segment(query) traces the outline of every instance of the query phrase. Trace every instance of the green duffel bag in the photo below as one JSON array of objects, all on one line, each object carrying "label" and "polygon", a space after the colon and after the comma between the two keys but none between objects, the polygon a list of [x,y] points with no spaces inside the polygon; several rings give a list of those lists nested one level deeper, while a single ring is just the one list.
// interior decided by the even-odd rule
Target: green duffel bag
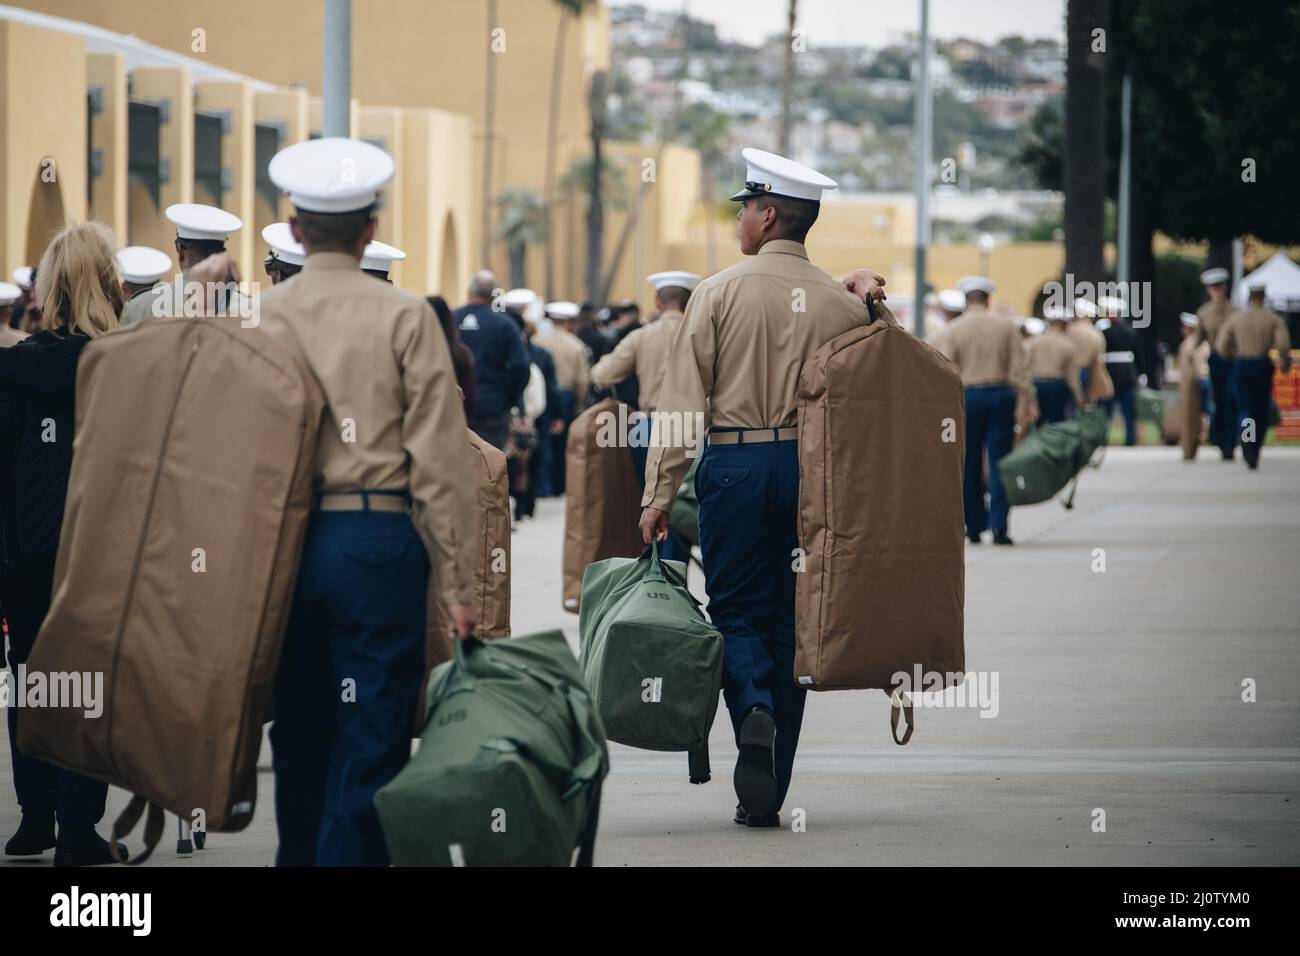
[{"label": "green duffel bag", "polygon": [[709,780],[708,739],[717,710],[723,666],[723,637],[707,619],[687,587],[684,563],[660,559],[657,544],[652,544],[639,559],[615,558],[590,564],[584,573],[580,610],[580,664],[608,739],[637,748],[661,751],[688,751],[690,782],[703,784]]},{"label": "green duffel bag", "polygon": [[670,531],[682,539],[691,547],[699,546],[698,513],[699,504],[695,489],[695,475],[700,458],[695,458],[678,491],[670,511],[669,522]]},{"label": "green duffel bag", "polygon": [[577,664],[561,631],[554,630],[500,641],[456,640],[454,658],[435,669],[428,680],[426,720],[417,752],[397,776],[375,794],[375,804],[394,866],[565,866],[591,866],[602,782],[609,768],[606,740]]},{"label": "green duffel bag", "polygon": [[1089,461],[1096,449],[1106,442],[1106,423],[1104,411],[1094,406],[1084,408],[1078,419],[1038,426],[1014,449],[1000,460],[997,465],[1009,504],[1015,506],[1033,504],[1048,500],[1064,489]]},{"label": "green duffel bag", "polygon": [[1154,423],[1158,427],[1162,427],[1166,405],[1166,399],[1163,393],[1149,388],[1138,388],[1136,396],[1136,416],[1138,420]]}]

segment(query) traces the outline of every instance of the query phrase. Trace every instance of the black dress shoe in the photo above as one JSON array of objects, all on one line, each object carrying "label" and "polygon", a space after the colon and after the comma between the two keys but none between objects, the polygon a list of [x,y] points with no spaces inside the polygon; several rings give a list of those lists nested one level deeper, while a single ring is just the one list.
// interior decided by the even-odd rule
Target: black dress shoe
[{"label": "black dress shoe", "polygon": [[967,534],[968,541],[972,544],[981,544],[981,536],[977,534]]},{"label": "black dress shoe", "polygon": [[778,786],[774,761],[774,750],[776,730],[773,714],[764,707],[755,706],[743,720],[738,737],[738,757],[732,781],[739,801],[752,815],[766,815],[778,808]]},{"label": "black dress shoe", "polygon": [[18,830],[6,843],[5,852],[6,856],[31,856],[38,855],[56,846],[55,827],[54,817],[39,817],[34,814],[23,814]]},{"label": "black dress shoe", "polygon": [[738,804],[733,821],[736,825],[742,825],[753,828],[780,828],[780,813],[775,811],[761,816],[751,815],[745,810],[743,806]]},{"label": "black dress shoe", "polygon": [[994,536],[993,543],[996,545],[1003,545],[1005,546],[1014,545],[1014,542],[1006,532],[997,532]]},{"label": "black dress shoe", "polygon": [[[103,838],[92,828],[77,828],[73,830],[62,828],[57,840],[53,864],[57,867],[73,867],[111,864],[120,861],[112,855],[109,841]],[[130,857],[126,845],[119,843],[118,848],[122,863]]]}]

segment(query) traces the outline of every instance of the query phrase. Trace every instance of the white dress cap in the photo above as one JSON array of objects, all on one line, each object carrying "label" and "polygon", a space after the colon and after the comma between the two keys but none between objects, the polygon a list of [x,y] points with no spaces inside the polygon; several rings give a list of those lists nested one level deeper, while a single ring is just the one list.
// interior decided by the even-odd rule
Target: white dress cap
[{"label": "white dress cap", "polygon": [[322,213],[342,213],[363,210],[376,204],[380,191],[395,174],[394,162],[387,152],[367,142],[350,138],[330,137],[293,144],[277,153],[271,160],[268,169],[269,177],[276,186],[286,192],[292,205],[304,211]]},{"label": "white dress cap", "polygon": [[1090,318],[1095,318],[1098,314],[1097,306],[1090,300],[1083,298],[1079,298],[1074,302],[1076,315],[1082,316]]},{"label": "white dress cap", "polygon": [[1267,282],[1260,280],[1248,283],[1248,293],[1265,293],[1267,289]]},{"label": "white dress cap", "polygon": [[301,266],[305,263],[306,253],[302,245],[293,239],[291,228],[287,222],[277,222],[269,225],[262,230],[261,236],[270,248],[272,257],[289,265]]},{"label": "white dress cap", "polygon": [[972,292],[982,292],[990,295],[996,291],[996,285],[986,278],[981,276],[970,276],[959,280],[958,287],[963,294],[969,294]]},{"label": "white dress cap", "polygon": [[1194,328],[1198,326],[1199,322],[1198,318],[1194,313],[1182,312],[1180,315],[1181,324],[1190,328]]},{"label": "white dress cap", "polygon": [[1229,273],[1227,269],[1222,267],[1216,267],[1204,271],[1200,276],[1200,280],[1203,285],[1207,286],[1225,283],[1229,280]]},{"label": "white dress cap", "polygon": [[964,292],[954,289],[946,289],[938,292],[938,297],[939,303],[944,310],[951,312],[961,312],[965,310],[966,304]]},{"label": "white dress cap", "polygon": [[8,306],[17,301],[21,297],[22,291],[19,286],[8,282],[0,282],[0,307]]},{"label": "white dress cap", "polygon": [[525,288],[517,288],[508,291],[502,295],[501,302],[505,308],[521,310],[525,309],[537,299],[537,295],[533,290]]},{"label": "white dress cap", "polygon": [[674,287],[682,288],[692,292],[702,279],[698,274],[682,271],[667,271],[653,274],[647,277],[647,281],[658,291],[665,288]]},{"label": "white dress cap", "polygon": [[577,317],[580,311],[580,306],[574,302],[563,300],[547,303],[545,309],[547,315],[553,319],[564,320],[571,320]]},{"label": "white dress cap", "polygon": [[32,286],[31,278],[33,271],[32,266],[21,266],[13,271],[12,276],[15,283],[23,290],[30,290]]},{"label": "white dress cap", "polygon": [[364,270],[382,272],[386,274],[390,271],[392,263],[406,259],[406,253],[398,248],[373,239],[365,248],[360,267]]},{"label": "white dress cap", "polygon": [[155,248],[137,245],[125,247],[116,253],[115,260],[122,277],[126,282],[136,285],[151,285],[155,283],[173,270],[172,261],[167,254]]},{"label": "white dress cap", "polygon": [[1045,318],[1050,321],[1068,321],[1073,317],[1073,313],[1064,307],[1058,306],[1051,306],[1045,305],[1043,310]]},{"label": "white dress cap", "polygon": [[1024,329],[1032,335],[1040,335],[1046,330],[1046,323],[1041,319],[1034,317],[1030,317],[1025,320]]},{"label": "white dress cap", "polygon": [[1113,313],[1122,316],[1127,313],[1127,302],[1122,298],[1110,296],[1105,296],[1098,299],[1098,304],[1101,310],[1108,313]]},{"label": "white dress cap", "polygon": [[166,218],[175,225],[178,238],[191,240],[225,242],[230,234],[239,231],[243,223],[238,217],[219,208],[207,205],[191,203],[171,204],[165,211]]},{"label": "white dress cap", "polygon": [[734,202],[765,194],[804,200],[821,201],[824,190],[837,188],[836,182],[815,170],[786,158],[769,152],[751,147],[741,150],[747,166],[745,187],[729,198]]}]

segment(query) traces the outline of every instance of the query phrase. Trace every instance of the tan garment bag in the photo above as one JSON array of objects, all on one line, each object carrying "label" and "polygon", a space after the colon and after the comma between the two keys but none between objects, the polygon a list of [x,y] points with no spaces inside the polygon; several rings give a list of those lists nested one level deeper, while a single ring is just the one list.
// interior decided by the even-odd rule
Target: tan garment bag
[{"label": "tan garment bag", "polygon": [[617,423],[631,415],[619,416],[619,402],[611,398],[593,405],[575,419],[570,427],[567,449],[566,470],[565,532],[563,550],[563,605],[565,610],[578,614],[583,575],[587,566],[593,562],[615,557],[639,557],[644,549],[639,530],[643,476],[637,475],[630,451],[623,441],[609,443],[610,437],[618,434]]},{"label": "tan garment bag", "polygon": [[[508,638],[510,633],[511,595],[510,559],[511,555],[511,521],[506,456],[471,430],[467,430],[468,450],[477,480],[477,544],[474,561],[475,637],[486,640]],[[426,644],[426,683],[429,672],[452,657],[454,650],[450,642],[450,619],[441,599],[435,571],[430,574]],[[413,735],[418,736],[423,730],[425,711],[425,695],[423,684],[417,702],[416,724]]]},{"label": "tan garment bag", "polygon": [[25,710],[19,720],[19,747],[33,756],[121,787],[136,795],[113,828],[117,836],[130,829],[149,805],[145,859],[161,833],[164,808],[191,822],[201,810],[207,831],[241,830],[252,819],[256,794],[256,766],[311,506],[315,451],[324,399],[309,370],[270,336],[230,318],[152,320],[96,339],[83,350],[78,367],[75,451],[56,566],[52,604],[28,662],[28,672],[103,675],[102,715],[86,716],[83,708],[55,707]]},{"label": "tan garment bag", "polygon": [[[964,456],[964,391],[957,371],[941,354],[900,327],[887,310],[878,304],[881,319],[831,339],[804,364],[799,385],[799,446],[800,470],[799,539],[807,564],[796,576],[796,681],[811,690],[896,688],[896,673],[935,672],[946,675],[964,672],[964,558],[962,480]],[[909,727],[899,743],[911,738],[911,698],[895,696],[892,718],[904,717]]]}]

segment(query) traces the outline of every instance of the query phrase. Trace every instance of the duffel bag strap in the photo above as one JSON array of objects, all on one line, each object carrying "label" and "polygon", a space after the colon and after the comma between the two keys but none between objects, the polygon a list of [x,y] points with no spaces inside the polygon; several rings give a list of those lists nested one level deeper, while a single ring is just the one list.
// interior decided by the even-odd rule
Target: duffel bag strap
[{"label": "duffel bag strap", "polygon": [[[125,862],[129,865],[137,865],[146,861],[162,838],[165,819],[163,808],[148,801],[142,795],[134,795],[114,822],[109,840],[111,853],[120,862]],[[148,811],[144,832],[144,852],[125,861],[122,860],[118,852],[119,841],[132,831],[143,813],[147,805]]]},{"label": "duffel bag strap", "polygon": [[[911,738],[914,730],[914,705],[910,696],[904,692],[896,691],[891,693],[887,691],[890,695],[891,707],[890,718],[891,732],[897,745],[906,745]],[[900,714],[902,719],[906,724],[906,729],[900,740],[898,732],[900,724]]]},{"label": "duffel bag strap", "polygon": [[711,771],[707,739],[699,749],[688,751],[688,766],[690,784],[705,784],[711,780]]},{"label": "duffel bag strap", "polygon": [[602,786],[602,782],[597,782],[590,792],[591,803],[588,812],[587,819],[581,839],[576,865],[580,867],[590,867],[594,865],[594,849],[598,825]]}]

